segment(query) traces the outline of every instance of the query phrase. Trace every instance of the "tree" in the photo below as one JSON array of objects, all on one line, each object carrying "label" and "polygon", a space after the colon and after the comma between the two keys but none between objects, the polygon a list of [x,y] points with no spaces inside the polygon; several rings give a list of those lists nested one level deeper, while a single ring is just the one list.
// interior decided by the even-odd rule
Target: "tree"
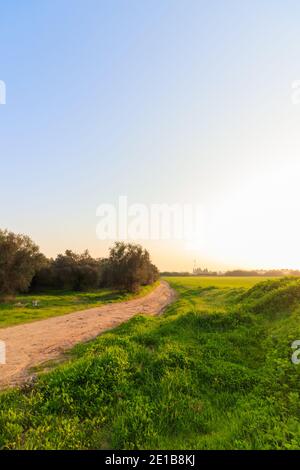
[{"label": "tree", "polygon": [[157,280],[159,276],[158,270],[151,262],[148,251],[144,249],[139,245],[121,242],[117,242],[110,250],[108,259],[106,265],[106,284],[121,289],[125,289],[131,292],[135,292],[139,290],[140,286],[150,284]]},{"label": "tree", "polygon": [[87,250],[82,254],[77,254],[70,250],[66,250],[65,254],[59,254],[55,260],[50,260],[47,266],[40,270],[35,277],[33,281],[33,289],[48,288],[52,288],[73,290],[80,291],[88,289],[93,289],[99,287],[100,279],[100,264],[99,260],[92,258]]},{"label": "tree", "polygon": [[18,292],[23,292],[27,291],[36,272],[45,262],[45,257],[40,253],[39,248],[29,237],[21,234],[15,234],[6,230],[0,230],[0,294],[14,294]]}]

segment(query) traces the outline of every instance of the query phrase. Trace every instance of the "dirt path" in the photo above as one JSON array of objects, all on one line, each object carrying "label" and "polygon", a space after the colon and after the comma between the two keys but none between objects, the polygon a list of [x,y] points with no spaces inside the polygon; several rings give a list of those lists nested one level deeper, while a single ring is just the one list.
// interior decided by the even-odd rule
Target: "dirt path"
[{"label": "dirt path", "polygon": [[58,358],[63,352],[80,342],[89,340],[129,319],[139,313],[154,315],[159,313],[170,303],[175,299],[176,294],[166,282],[162,281],[151,293],[143,297],[124,302],[109,304],[86,310],[21,325],[0,329],[0,339],[6,343],[6,365],[0,365],[0,388],[3,388],[20,384],[26,381],[30,376],[29,369],[46,361]]}]

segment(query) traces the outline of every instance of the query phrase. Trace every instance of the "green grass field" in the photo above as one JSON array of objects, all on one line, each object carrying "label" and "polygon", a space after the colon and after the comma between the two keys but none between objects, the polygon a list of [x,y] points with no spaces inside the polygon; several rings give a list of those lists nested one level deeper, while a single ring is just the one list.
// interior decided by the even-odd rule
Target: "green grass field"
[{"label": "green grass field", "polygon": [[275,279],[257,282],[254,278],[170,278],[169,282],[178,290],[179,298],[161,317],[137,316],[128,322],[90,342],[75,347],[68,361],[40,377],[35,385],[5,392],[0,395],[0,449],[97,449],[101,448],[132,449],[300,449],[300,408],[299,404],[300,367],[291,362],[291,343],[300,337],[300,279]]},{"label": "green grass field", "polygon": [[[103,304],[128,300],[136,297],[145,295],[151,291],[157,284],[150,286],[143,286],[138,294],[132,294],[115,290],[101,289],[94,291],[85,292],[63,291],[51,291],[44,293],[29,294],[17,296],[8,302],[0,303],[0,328],[48,318],[67,314],[73,312],[99,306]],[[38,301],[38,307],[33,306],[33,301]]]},{"label": "green grass field", "polygon": [[264,278],[260,277],[226,277],[210,276],[204,277],[165,277],[164,279],[172,284],[176,288],[181,286],[185,289],[191,289],[195,287],[211,287],[211,286],[219,288],[248,288],[252,287],[256,284],[264,280]]}]

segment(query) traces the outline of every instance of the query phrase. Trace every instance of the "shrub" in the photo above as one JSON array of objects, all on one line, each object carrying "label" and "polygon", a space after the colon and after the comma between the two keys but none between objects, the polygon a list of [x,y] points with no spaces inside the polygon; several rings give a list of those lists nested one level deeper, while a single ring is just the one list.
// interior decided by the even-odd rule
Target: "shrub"
[{"label": "shrub", "polygon": [[59,254],[55,260],[50,260],[47,266],[40,270],[34,278],[32,286],[37,289],[44,288],[52,288],[74,290],[78,291],[95,288],[99,287],[100,277],[100,265],[99,260],[93,259],[87,250],[82,254],[77,254],[68,249],[64,254]]},{"label": "shrub", "polygon": [[140,245],[131,244],[129,243],[117,242],[110,250],[109,257],[104,266],[103,280],[104,284],[121,289],[125,289],[131,292],[135,292],[138,291],[141,285],[147,285],[153,283],[158,279],[159,275],[158,269],[151,263],[150,256],[147,250],[143,249]]},{"label": "shrub", "polygon": [[33,277],[38,269],[43,266],[46,260],[44,256],[39,251],[39,247],[27,236],[19,234],[15,234],[6,230],[0,230],[0,295],[13,294],[19,292],[23,292],[27,291],[31,283]]}]

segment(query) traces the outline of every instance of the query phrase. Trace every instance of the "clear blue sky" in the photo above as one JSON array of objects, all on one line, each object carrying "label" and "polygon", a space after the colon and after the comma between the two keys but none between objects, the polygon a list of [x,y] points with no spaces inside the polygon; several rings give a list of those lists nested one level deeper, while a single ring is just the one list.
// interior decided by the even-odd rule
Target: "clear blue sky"
[{"label": "clear blue sky", "polygon": [[[211,266],[263,265],[267,266],[300,264],[291,251],[288,257],[273,256],[275,247],[277,252],[284,251],[278,244],[292,242],[281,233],[270,248],[269,237],[276,231],[278,216],[276,206],[269,208],[273,218],[266,226],[256,225],[265,221],[264,199],[274,173],[266,202],[278,192],[276,175],[286,171],[297,177],[293,186],[296,192],[298,178],[300,107],[290,105],[291,82],[300,78],[300,5],[299,1],[263,0],[216,0],[212,1],[190,0],[43,0],[9,1],[0,0],[0,77],[7,85],[7,104],[0,107],[1,202],[0,209],[1,227],[29,234],[47,255],[54,255],[69,247],[75,250],[90,248],[93,254],[103,255],[106,246],[96,239],[96,207],[103,202],[115,202],[119,195],[127,194],[131,202],[196,202],[205,205],[209,217],[216,219],[207,230],[210,241],[210,229],[219,234],[229,233],[231,237],[221,247],[217,239],[197,253],[172,252],[175,248],[157,245],[152,247],[154,261],[163,269],[190,269],[193,256]],[[286,230],[300,236],[299,229],[289,217],[285,222]],[[259,197],[251,199],[245,188],[257,188]],[[250,246],[260,246],[259,258],[252,258]],[[290,191],[289,173],[280,191]],[[250,216],[239,221],[243,206]],[[269,226],[272,230],[262,241],[260,236]],[[299,191],[288,196],[299,201]],[[241,204],[233,209],[232,200]],[[250,219],[252,230],[245,230]]]}]

